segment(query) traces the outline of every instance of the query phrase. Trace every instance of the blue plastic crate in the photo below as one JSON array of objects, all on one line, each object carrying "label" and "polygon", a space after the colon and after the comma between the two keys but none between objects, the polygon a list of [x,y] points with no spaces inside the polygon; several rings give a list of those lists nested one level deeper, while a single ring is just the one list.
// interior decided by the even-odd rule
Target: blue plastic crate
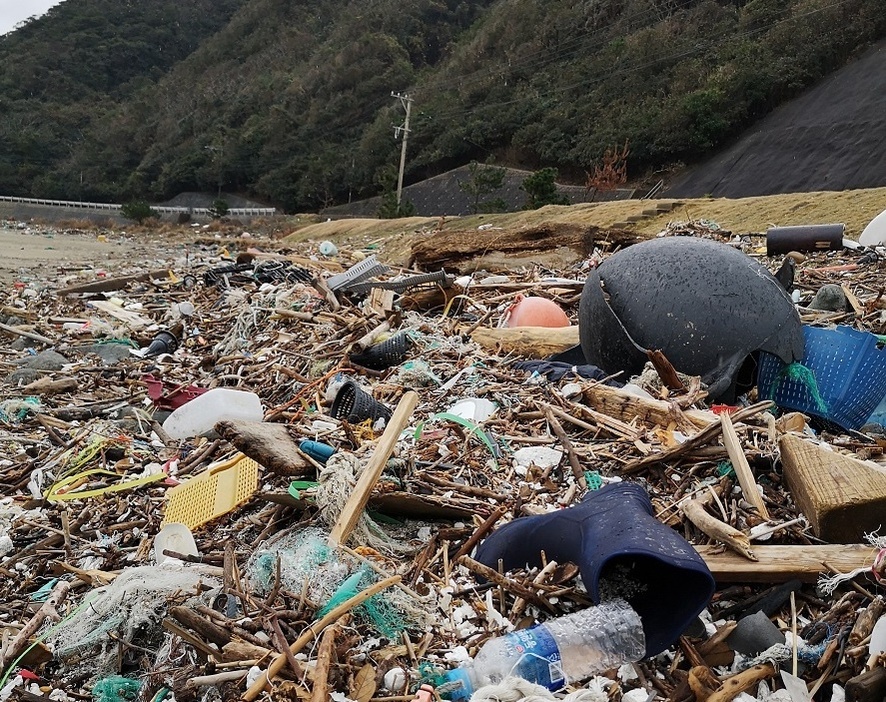
[{"label": "blue plastic crate", "polygon": [[830,329],[804,326],[805,356],[802,364],[809,372],[795,366],[790,368],[774,355],[761,351],[758,379],[758,391],[760,399],[773,399],[780,408],[801,412],[830,422],[846,430],[857,429],[863,425],[886,394],[886,347],[875,335],[843,326]]}]

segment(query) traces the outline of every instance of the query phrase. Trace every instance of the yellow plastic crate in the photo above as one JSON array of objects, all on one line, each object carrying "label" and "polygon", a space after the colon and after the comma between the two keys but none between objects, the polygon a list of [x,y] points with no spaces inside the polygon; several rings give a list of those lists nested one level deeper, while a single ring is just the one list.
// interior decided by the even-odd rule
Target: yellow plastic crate
[{"label": "yellow plastic crate", "polygon": [[259,465],[256,461],[240,453],[230,459],[211,465],[200,474],[169,490],[165,515],[162,525],[169,523],[181,523],[193,529],[231,511],[249,500],[258,488]]}]

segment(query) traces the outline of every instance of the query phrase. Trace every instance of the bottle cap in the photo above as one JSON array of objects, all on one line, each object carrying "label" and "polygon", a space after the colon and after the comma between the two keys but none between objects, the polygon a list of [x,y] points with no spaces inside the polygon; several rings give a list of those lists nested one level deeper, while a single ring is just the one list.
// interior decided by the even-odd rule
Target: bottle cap
[{"label": "bottle cap", "polygon": [[460,686],[448,691],[447,693],[450,699],[454,701],[468,700],[474,692],[472,684],[466,668],[460,667],[447,671],[444,675],[447,685],[451,683],[459,683]]}]

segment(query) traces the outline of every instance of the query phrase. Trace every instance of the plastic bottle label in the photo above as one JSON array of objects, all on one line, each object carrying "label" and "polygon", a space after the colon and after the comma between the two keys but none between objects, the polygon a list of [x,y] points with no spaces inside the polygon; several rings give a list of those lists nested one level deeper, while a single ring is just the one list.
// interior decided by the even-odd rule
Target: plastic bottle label
[{"label": "plastic bottle label", "polygon": [[561,662],[560,652],[554,639],[545,627],[539,626],[510,633],[506,636],[508,656],[518,661],[513,668],[512,674],[541,685],[552,691],[558,690],[565,685],[565,677]]}]

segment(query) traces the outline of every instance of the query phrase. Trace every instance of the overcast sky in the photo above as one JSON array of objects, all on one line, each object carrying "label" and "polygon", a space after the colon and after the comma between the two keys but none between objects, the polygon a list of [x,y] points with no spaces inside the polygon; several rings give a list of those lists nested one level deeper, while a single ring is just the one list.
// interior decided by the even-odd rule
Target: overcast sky
[{"label": "overcast sky", "polygon": [[54,5],[59,4],[60,0],[0,0],[0,35],[7,33],[19,22],[32,16],[37,16],[41,15]]}]

